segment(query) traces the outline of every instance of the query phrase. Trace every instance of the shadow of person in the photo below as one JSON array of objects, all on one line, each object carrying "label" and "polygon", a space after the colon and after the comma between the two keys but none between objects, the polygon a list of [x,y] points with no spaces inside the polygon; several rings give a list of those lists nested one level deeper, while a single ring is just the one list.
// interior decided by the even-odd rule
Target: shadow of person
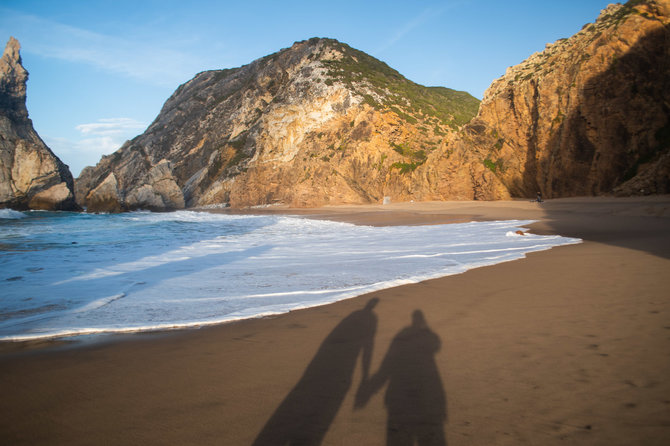
[{"label": "shadow of person", "polygon": [[325,339],[300,380],[276,410],[254,441],[253,446],[270,445],[320,445],[338,411],[351,385],[357,359],[361,354],[364,379],[369,376],[369,369],[377,323],[377,318],[373,310],[379,300],[373,297],[363,309],[355,311],[343,319]]},{"label": "shadow of person", "polygon": [[443,427],[447,418],[446,397],[434,356],[439,351],[441,343],[439,337],[429,329],[421,310],[413,311],[411,326],[402,329],[395,337],[378,371],[368,380],[363,381],[357,393],[355,403],[357,407],[361,407],[388,382],[388,386],[385,396],[385,403],[388,412],[387,429],[387,446],[408,446],[447,445]]}]

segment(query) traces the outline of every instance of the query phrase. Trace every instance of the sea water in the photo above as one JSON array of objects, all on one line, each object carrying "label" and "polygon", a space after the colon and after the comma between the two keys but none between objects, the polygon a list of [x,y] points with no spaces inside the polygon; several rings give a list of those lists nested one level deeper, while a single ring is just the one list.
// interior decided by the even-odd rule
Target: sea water
[{"label": "sea water", "polygon": [[166,213],[136,212],[110,215],[60,212],[21,212],[0,209],[0,340],[22,340],[101,333],[130,332],[199,326],[268,315],[330,303],[380,289],[463,272],[472,268],[518,259],[527,253],[581,241],[559,236],[519,235],[515,232],[532,222],[517,220],[438,225],[374,227],[280,215],[232,215],[185,211]]}]

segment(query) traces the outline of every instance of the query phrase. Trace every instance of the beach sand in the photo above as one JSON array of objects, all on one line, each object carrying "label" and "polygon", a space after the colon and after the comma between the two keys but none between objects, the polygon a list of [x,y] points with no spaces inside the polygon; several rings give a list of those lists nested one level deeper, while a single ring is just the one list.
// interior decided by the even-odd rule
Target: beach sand
[{"label": "beach sand", "polygon": [[[583,243],[531,254],[525,259],[472,270],[462,274],[381,291],[326,306],[196,330],[108,337],[86,344],[49,343],[4,345],[0,350],[0,444],[206,444],[229,445],[274,444],[379,445],[394,441],[424,435],[449,446],[505,444],[670,445],[670,196],[634,198],[576,198],[544,201],[401,203],[382,206],[338,206],[310,210],[266,209],[257,212],[283,212],[364,224],[420,224],[493,219],[533,219],[532,232],[583,238]],[[368,357],[370,378],[362,388],[364,357]]]}]

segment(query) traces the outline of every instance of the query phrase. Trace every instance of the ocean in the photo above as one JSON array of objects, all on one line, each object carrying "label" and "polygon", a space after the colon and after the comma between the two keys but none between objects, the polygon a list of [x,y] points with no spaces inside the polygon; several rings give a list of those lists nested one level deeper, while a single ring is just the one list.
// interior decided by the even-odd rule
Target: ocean
[{"label": "ocean", "polygon": [[118,214],[96,214],[34,211],[22,212],[0,209],[0,342],[108,333],[119,333],[194,327],[277,314],[330,303],[377,290],[463,272],[472,268],[523,258],[526,253],[549,249],[555,246],[577,243],[581,240],[559,236],[519,235],[515,232],[533,221],[516,220],[440,225],[371,227],[284,215],[233,215],[186,211],[166,213],[137,212]]}]

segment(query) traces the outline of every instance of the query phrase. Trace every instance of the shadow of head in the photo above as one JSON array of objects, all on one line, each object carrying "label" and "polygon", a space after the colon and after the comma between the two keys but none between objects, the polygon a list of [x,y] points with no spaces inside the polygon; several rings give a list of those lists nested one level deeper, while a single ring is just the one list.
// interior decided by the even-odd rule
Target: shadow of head
[{"label": "shadow of head", "polygon": [[428,327],[423,312],[420,310],[415,310],[412,314],[412,327],[417,328],[426,328]]},{"label": "shadow of head", "polygon": [[375,308],[379,301],[379,298],[375,297],[374,297],[367,302],[364,308],[364,310],[368,311],[372,311]]}]

